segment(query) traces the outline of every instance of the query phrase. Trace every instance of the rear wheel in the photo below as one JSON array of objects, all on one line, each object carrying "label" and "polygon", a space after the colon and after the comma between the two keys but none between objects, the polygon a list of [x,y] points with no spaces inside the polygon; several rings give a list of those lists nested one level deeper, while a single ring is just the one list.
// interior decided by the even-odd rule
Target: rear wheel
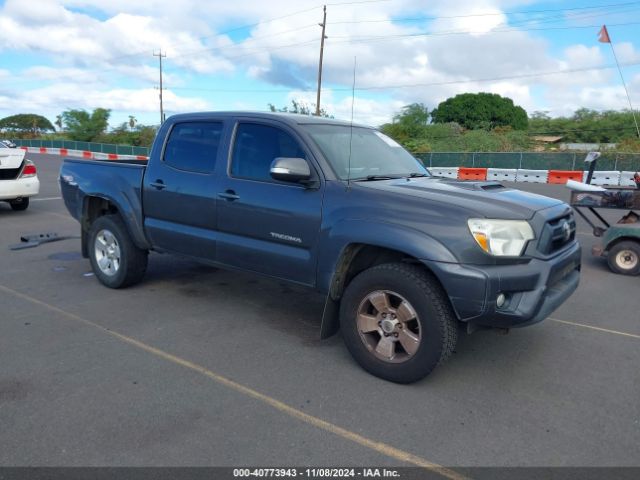
[{"label": "rear wheel", "polygon": [[140,249],[134,244],[124,224],[118,215],[107,215],[98,218],[92,225],[89,234],[89,256],[93,271],[101,283],[111,288],[122,288],[139,282],[143,277],[146,270],[148,253],[146,250]]},{"label": "rear wheel", "polygon": [[399,263],[377,265],[361,273],[347,286],[341,304],[340,318],[343,335],[347,347],[354,358],[365,370],[381,378],[398,383],[410,383],[421,379],[427,375],[439,364],[445,361],[454,349],[457,338],[457,323],[448,299],[436,279],[417,266]]},{"label": "rear wheel", "polygon": [[10,203],[11,208],[15,211],[23,211],[27,209],[29,205],[29,197],[24,197],[19,199],[13,200]]},{"label": "rear wheel", "polygon": [[640,242],[628,240],[617,243],[617,244],[609,250],[607,257],[609,267],[616,273],[628,275],[640,275]]}]

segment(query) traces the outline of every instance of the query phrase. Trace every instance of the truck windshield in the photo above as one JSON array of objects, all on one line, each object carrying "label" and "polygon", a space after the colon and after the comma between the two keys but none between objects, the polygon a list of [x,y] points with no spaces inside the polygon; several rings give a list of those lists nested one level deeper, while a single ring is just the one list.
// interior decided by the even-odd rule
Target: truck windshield
[{"label": "truck windshield", "polygon": [[304,125],[303,127],[310,135],[331,165],[340,179],[363,180],[372,180],[412,176],[429,176],[427,170],[409,153],[392,139],[378,131],[368,128],[337,125]]}]

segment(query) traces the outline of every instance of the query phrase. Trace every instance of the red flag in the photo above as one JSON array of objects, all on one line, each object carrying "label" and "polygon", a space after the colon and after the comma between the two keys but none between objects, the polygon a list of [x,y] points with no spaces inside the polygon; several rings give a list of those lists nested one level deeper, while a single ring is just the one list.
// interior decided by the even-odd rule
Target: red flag
[{"label": "red flag", "polygon": [[603,25],[598,35],[598,41],[602,43],[611,43],[611,42],[606,25]]}]

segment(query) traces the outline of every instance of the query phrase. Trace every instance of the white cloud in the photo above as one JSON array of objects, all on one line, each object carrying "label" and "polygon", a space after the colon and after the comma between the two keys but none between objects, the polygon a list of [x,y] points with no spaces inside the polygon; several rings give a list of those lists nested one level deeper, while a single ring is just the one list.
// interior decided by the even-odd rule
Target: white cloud
[{"label": "white cloud", "polygon": [[[56,84],[45,87],[24,91],[20,95],[6,98],[3,107],[8,110],[38,112],[52,118],[63,110],[72,109],[86,109],[90,110],[98,106],[127,114],[150,113],[159,112],[159,91],[153,88],[139,89],[102,89],[65,83],[67,84]],[[163,98],[165,111],[171,113],[210,110],[213,106],[208,102],[198,98],[182,97],[169,90],[164,92]],[[79,90],[82,94],[78,95]]]},{"label": "white cloud", "polygon": [[636,49],[632,43],[628,42],[622,42],[615,45],[616,54],[620,63],[636,63],[640,62],[640,51]]},{"label": "white cloud", "polygon": [[[1,92],[15,111],[39,108],[56,113],[68,107],[92,109],[97,106],[119,110],[150,112],[157,110],[158,59],[151,56],[161,48],[167,53],[164,83],[170,87],[189,87],[193,81],[240,79],[259,90],[275,85],[291,89],[290,98],[303,98],[315,103],[314,90],[316,82],[321,13],[317,0],[294,2],[290,0],[216,2],[149,0],[7,0],[0,8],[0,52],[35,52],[50,59],[49,64],[0,72]],[[383,90],[359,90],[356,95],[355,119],[375,125],[389,120],[401,106],[423,101],[430,109],[455,93],[485,91],[509,96],[529,111],[547,109],[555,113],[568,113],[582,106],[593,108],[624,108],[615,70],[593,70],[569,74],[516,78],[505,77],[605,65],[612,62],[606,45],[576,43],[558,53],[540,32],[516,31],[501,33],[513,18],[503,12],[533,4],[533,0],[432,0],[397,0],[387,2],[329,6],[323,77],[325,87],[323,106],[342,118],[350,118],[351,98],[337,88],[351,89],[354,56],[357,60],[356,88],[387,87]],[[250,95],[241,95],[233,102],[228,94],[200,93],[202,98],[180,97],[170,90],[164,95],[168,111],[209,109],[220,103],[264,109],[263,103],[251,104]],[[616,44],[621,63],[640,63],[640,52],[632,42]],[[392,18],[424,16],[451,17],[413,22],[390,22]],[[221,33],[241,25],[253,24],[276,17],[284,17],[243,30]],[[16,78],[15,87],[6,79]],[[405,88],[401,85],[424,85]],[[433,35],[417,35],[426,31]]]}]

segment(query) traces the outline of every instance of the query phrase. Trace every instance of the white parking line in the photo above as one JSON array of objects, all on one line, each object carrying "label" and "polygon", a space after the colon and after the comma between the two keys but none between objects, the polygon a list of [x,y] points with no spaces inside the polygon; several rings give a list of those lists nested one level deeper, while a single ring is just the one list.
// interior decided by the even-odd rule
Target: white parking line
[{"label": "white parking line", "polygon": [[60,200],[63,198],[61,197],[46,197],[44,198],[31,198],[31,201],[45,201]]}]

